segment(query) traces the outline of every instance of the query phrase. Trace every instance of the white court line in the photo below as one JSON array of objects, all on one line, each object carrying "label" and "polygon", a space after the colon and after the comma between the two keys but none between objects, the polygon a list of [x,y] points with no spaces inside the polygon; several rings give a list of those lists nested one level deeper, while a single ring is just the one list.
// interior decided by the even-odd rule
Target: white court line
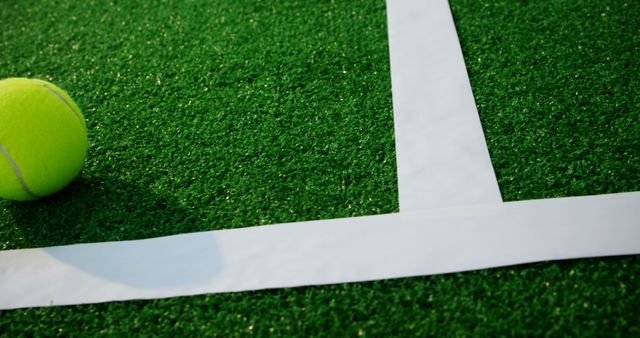
[{"label": "white court line", "polygon": [[445,273],[539,261],[584,257],[632,254],[640,252],[640,207],[640,192],[506,203],[489,206],[464,207],[430,211],[293,223],[240,229],[204,232],[142,240],[86,244],[39,249],[16,250],[0,252],[0,307],[4,309],[26,307],[101,302],[117,300],[158,298],[197,294],[351,282]]},{"label": "white court line", "polygon": [[[481,133],[466,75],[462,82],[460,76],[464,72],[458,45],[446,0],[390,1],[388,5],[390,29],[394,107],[407,114],[395,118],[399,128],[422,126],[435,133],[444,128],[453,128],[459,135],[442,134],[448,152],[440,151],[441,141],[431,135],[397,135],[399,178],[402,212],[398,214],[319,221],[197,233],[135,241],[85,244],[48,248],[0,251],[0,309],[133,299],[360,281],[444,273],[546,260],[640,253],[640,192],[572,198],[500,203],[492,170],[486,168],[488,157]],[[430,27],[428,32],[444,32],[442,38],[425,38],[415,33],[416,44],[446,44],[450,47],[430,46],[432,54],[450,50],[440,61],[427,63],[430,70],[415,70],[426,77],[439,72],[434,67],[451,68],[440,73],[445,78],[436,87],[396,77],[412,77],[402,63],[413,60],[397,50],[408,30],[411,20],[418,20],[419,29]],[[466,175],[473,181],[475,169],[482,171],[477,177],[479,184],[473,199],[462,196],[469,185],[458,185],[456,179],[448,179],[447,172],[463,180]],[[437,210],[407,212],[437,206],[451,207]],[[432,160],[427,161],[414,158],[422,151]],[[442,174],[437,180],[419,175]],[[449,90],[456,91],[459,97],[446,97]],[[448,90],[430,95],[442,85]],[[453,165],[469,165],[465,170],[458,170]],[[458,62],[446,62],[447,57],[457,58]],[[422,95],[429,99],[416,105]],[[457,123],[469,125],[458,129]],[[425,86],[424,91],[412,86]]]},{"label": "white court line", "polygon": [[443,0],[420,0],[408,1],[387,1],[387,9],[392,80],[397,164],[400,211],[412,211],[475,204],[498,203],[502,201],[483,133],[448,2]]}]

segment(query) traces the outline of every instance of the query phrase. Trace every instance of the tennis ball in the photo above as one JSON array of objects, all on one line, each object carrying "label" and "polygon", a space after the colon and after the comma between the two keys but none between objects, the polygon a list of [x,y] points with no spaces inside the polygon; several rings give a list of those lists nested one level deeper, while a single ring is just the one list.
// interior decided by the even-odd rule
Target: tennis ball
[{"label": "tennis ball", "polygon": [[0,81],[0,197],[13,200],[34,200],[55,193],[69,184],[79,173],[85,161],[88,146],[87,131],[83,115],[80,110],[67,93],[53,84],[42,80],[21,78],[9,78]]}]

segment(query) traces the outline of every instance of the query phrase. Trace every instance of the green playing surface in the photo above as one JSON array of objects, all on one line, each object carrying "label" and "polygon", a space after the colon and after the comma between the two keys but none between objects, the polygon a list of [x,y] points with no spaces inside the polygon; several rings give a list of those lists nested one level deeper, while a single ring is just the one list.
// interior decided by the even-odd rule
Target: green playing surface
[{"label": "green playing surface", "polygon": [[[44,2],[8,0],[0,2],[0,77],[37,77],[52,81],[67,90],[86,114],[90,139],[89,160],[79,179],[60,194],[31,204],[0,201],[0,249],[144,238],[187,232],[316,219],[397,212],[398,206],[385,9],[383,0],[341,1],[139,1],[135,2],[81,1]],[[251,334],[343,336],[436,335],[640,335],[640,259],[636,256],[544,263],[455,274],[353,284],[49,308],[0,311],[0,336],[33,335],[168,334],[227,336]],[[505,201],[640,190],[640,4],[633,1],[490,1],[450,0],[488,145]]]}]

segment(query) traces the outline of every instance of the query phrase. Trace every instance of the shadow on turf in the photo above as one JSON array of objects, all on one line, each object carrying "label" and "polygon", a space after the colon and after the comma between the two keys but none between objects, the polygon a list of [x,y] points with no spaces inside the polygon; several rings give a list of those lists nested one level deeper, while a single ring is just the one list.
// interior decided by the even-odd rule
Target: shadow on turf
[{"label": "shadow on turf", "polygon": [[[147,188],[126,182],[102,178],[79,178],[60,193],[38,201],[23,203],[11,203],[8,208],[14,217],[15,223],[29,247],[44,247],[83,243],[141,239],[200,231],[207,228],[193,212],[169,197],[160,195]],[[124,242],[113,245],[95,245],[79,251],[73,248],[46,248],[47,253],[66,264],[74,266],[95,276],[140,288],[157,288],[183,286],[185,280],[191,283],[210,279],[221,264],[213,236],[182,235],[166,239],[156,239],[133,245]]]}]

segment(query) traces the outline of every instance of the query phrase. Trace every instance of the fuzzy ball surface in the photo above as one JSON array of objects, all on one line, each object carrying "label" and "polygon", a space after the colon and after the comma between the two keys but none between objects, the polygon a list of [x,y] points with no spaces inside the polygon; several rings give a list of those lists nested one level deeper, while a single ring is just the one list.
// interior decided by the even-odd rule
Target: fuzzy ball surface
[{"label": "fuzzy ball surface", "polygon": [[0,81],[0,197],[19,201],[34,200],[54,193],[64,188],[80,173],[87,155],[88,143],[85,119],[79,108],[67,93],[53,84],[43,80],[20,78],[9,78]]}]

